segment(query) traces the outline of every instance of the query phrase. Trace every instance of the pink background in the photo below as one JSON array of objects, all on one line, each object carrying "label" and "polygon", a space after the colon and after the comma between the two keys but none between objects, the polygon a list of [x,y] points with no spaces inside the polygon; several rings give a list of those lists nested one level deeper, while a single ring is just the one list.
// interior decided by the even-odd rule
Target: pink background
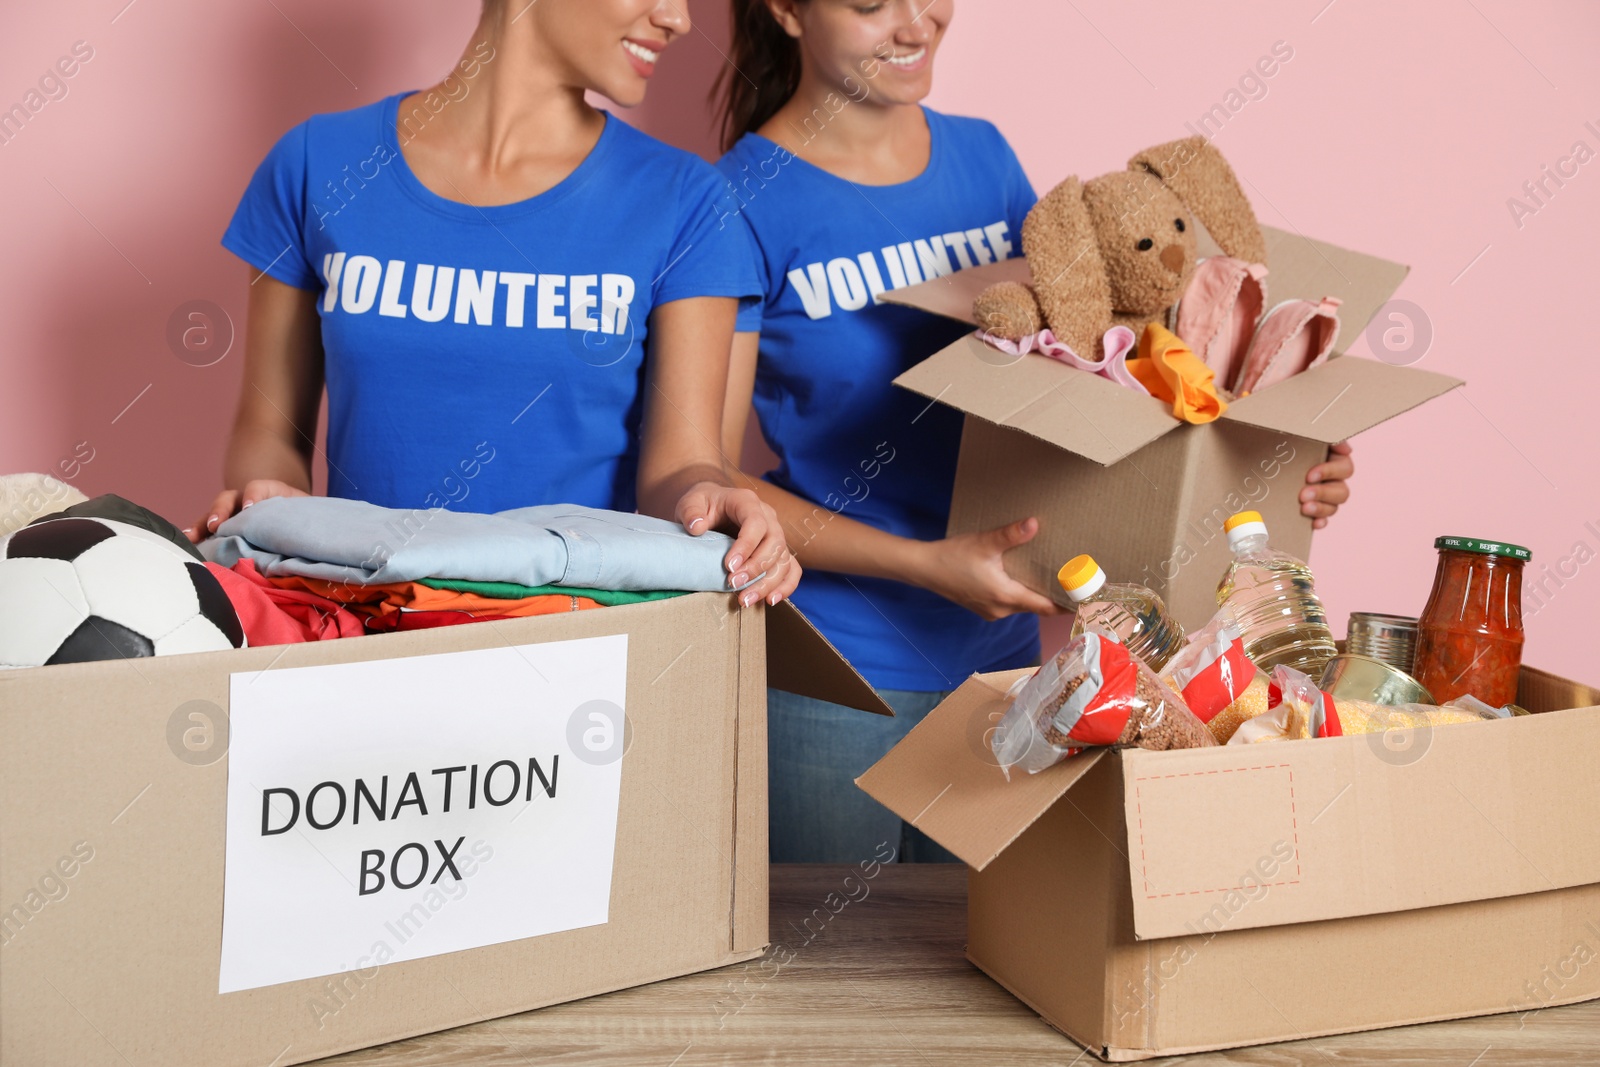
[{"label": "pink background", "polygon": [[[1600,291],[1594,235],[1600,232],[1600,161],[1590,161],[1518,224],[1506,203],[1581,140],[1600,152],[1599,68],[1600,4],[1498,0],[1397,4],[1366,0],[1218,0],[1151,15],[1148,6],[1108,0],[964,0],[940,57],[934,107],[991,118],[1008,135],[1041,192],[1070,172],[1088,176],[1119,167],[1139,147],[1180,136],[1281,39],[1294,55],[1222,128],[1215,141],[1246,179],[1261,220],[1412,265],[1399,296],[1422,308],[1434,336],[1419,366],[1468,379],[1470,386],[1358,438],[1355,498],[1319,538],[1312,558],[1339,633],[1348,610],[1419,612],[1433,574],[1432,537],[1444,532],[1521,542],[1534,550],[1526,595],[1529,663],[1597,683],[1593,614],[1600,588],[1600,480],[1593,475],[1600,374],[1581,319]],[[275,137],[310,113],[347,108],[437,79],[453,62],[477,14],[473,0],[272,0],[222,4],[191,0],[67,0],[9,7],[0,34],[0,105],[18,101],[79,39],[96,54],[0,153],[0,193],[7,207],[0,266],[0,471],[57,471],[89,494],[115,490],[187,524],[212,497],[238,385],[241,347],[208,368],[180,362],[166,343],[167,319],[180,304],[201,298],[222,306],[242,330],[246,270],[216,243],[251,172]],[[727,33],[722,3],[696,0],[697,29],[668,52],[646,105],[625,117],[663,138],[710,156],[714,146],[704,99]]]}]

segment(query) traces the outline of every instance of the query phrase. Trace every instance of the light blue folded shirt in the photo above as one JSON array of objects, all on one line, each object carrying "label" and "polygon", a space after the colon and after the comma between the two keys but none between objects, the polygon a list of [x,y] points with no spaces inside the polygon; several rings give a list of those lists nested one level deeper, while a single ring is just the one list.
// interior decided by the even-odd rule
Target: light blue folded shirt
[{"label": "light blue folded shirt", "polygon": [[427,578],[509,582],[530,586],[559,585],[618,591],[722,591],[730,588],[723,560],[732,545],[731,537],[711,531],[692,537],[677,523],[636,514],[565,505],[527,507],[490,514],[454,512],[443,509],[390,509],[355,500],[325,497],[277,497],[263,500],[223,522],[214,536],[198,546],[206,559],[227,567],[247,558],[266,576],[294,575],[362,585],[398,583]]}]

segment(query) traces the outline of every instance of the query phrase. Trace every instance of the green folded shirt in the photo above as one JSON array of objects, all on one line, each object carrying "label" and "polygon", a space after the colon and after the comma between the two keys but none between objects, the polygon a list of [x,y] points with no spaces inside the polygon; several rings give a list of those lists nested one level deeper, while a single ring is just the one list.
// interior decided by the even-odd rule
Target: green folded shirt
[{"label": "green folded shirt", "polygon": [[604,606],[616,606],[662,600],[687,595],[681,591],[615,591],[551,585],[533,587],[512,583],[427,578],[418,580],[418,584],[433,588],[474,594],[489,598],[510,600],[545,595],[567,595],[591,599]]}]

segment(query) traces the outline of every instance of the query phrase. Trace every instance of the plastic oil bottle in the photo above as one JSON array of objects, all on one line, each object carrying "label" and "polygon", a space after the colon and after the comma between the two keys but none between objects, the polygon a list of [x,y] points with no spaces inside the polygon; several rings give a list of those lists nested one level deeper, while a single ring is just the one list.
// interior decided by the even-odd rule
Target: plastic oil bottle
[{"label": "plastic oil bottle", "polygon": [[1246,655],[1262,670],[1269,672],[1280,663],[1300,671],[1314,680],[1320,678],[1325,664],[1337,651],[1324,608],[1315,591],[1313,574],[1305,562],[1268,546],[1268,529],[1257,511],[1243,511],[1232,516],[1224,526],[1234,557],[1218,585],[1218,605],[1231,604],[1242,629]]},{"label": "plastic oil bottle", "polygon": [[1116,635],[1122,644],[1142,659],[1152,670],[1160,671],[1185,644],[1185,633],[1180,624],[1170,616],[1162,599],[1151,590],[1141,585],[1108,583],[1105,574],[1091,556],[1079,555],[1068,561],[1058,572],[1058,582],[1076,606],[1076,618],[1071,636],[1078,636],[1091,626],[1107,629]]}]

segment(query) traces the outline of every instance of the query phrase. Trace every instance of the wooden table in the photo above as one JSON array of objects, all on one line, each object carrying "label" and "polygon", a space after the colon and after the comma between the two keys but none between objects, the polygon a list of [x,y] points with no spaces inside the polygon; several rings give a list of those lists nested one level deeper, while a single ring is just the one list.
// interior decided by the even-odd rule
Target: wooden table
[{"label": "wooden table", "polygon": [[[565,1067],[688,1067],[753,1064],[936,1067],[961,1064],[1088,1065],[1099,1063],[1017,1001],[964,958],[966,869],[953,865],[887,866],[828,921],[801,925],[833,892],[845,898],[844,879],[854,868],[810,865],[772,868],[771,949],[793,959],[774,974],[756,961],[322,1060],[322,1064],[379,1066],[559,1064]],[[1423,1067],[1500,1067],[1507,1064],[1590,1065],[1600,1063],[1600,1000],[1527,1016],[1502,1015],[1174,1058],[1150,1063]]]}]

